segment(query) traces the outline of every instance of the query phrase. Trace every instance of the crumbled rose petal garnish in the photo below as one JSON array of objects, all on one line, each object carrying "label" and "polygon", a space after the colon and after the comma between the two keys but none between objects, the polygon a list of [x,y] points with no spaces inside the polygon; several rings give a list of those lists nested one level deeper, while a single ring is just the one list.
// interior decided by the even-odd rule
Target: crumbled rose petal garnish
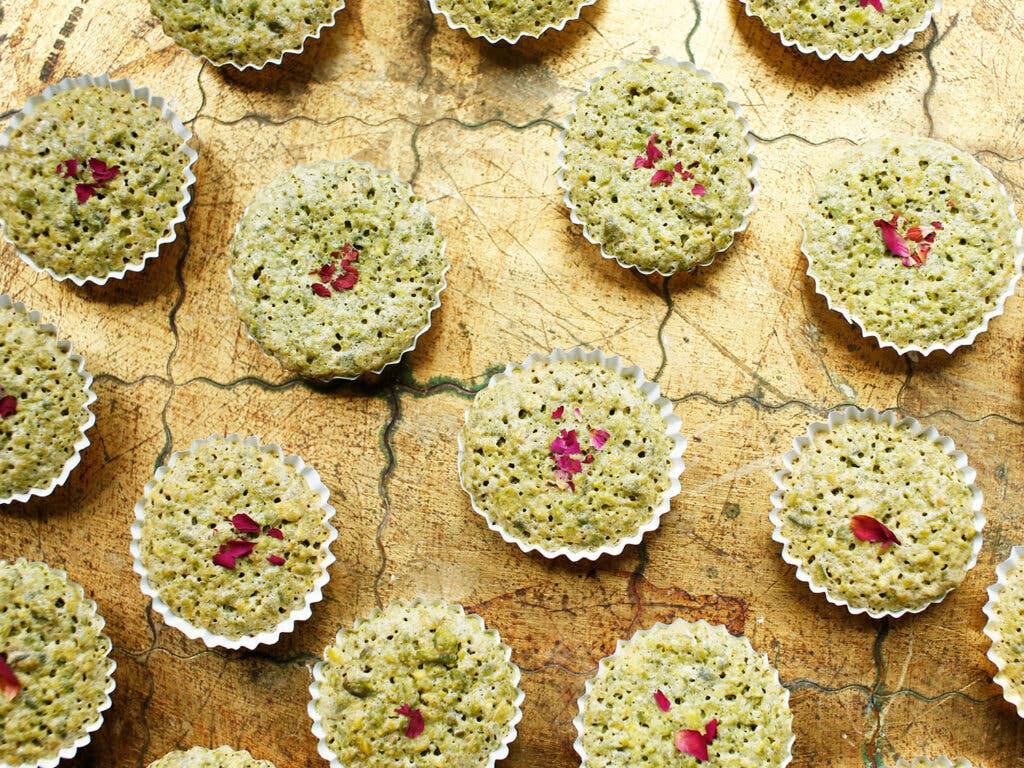
[{"label": "crumbled rose petal garnish", "polygon": [[88,160],[88,165],[95,181],[101,183],[109,181],[115,178],[120,172],[120,166],[108,166],[105,162],[95,158]]},{"label": "crumbled rose petal garnish", "polygon": [[60,162],[57,166],[57,173],[66,178],[76,178],[79,173],[79,159],[72,158]]},{"label": "crumbled rose petal garnish", "polygon": [[405,732],[405,737],[411,739],[415,738],[423,733],[425,726],[424,719],[420,710],[411,708],[408,704],[404,704],[395,710],[399,714],[408,718],[408,721]]},{"label": "crumbled rose petal garnish", "polygon": [[663,712],[667,712],[671,709],[671,704],[669,700],[661,690],[657,690],[654,694],[654,698],[657,705]]},{"label": "crumbled rose petal garnish", "polygon": [[717,731],[718,723],[717,719],[713,719],[708,722],[705,728],[705,741],[709,744],[715,740],[717,736]]},{"label": "crumbled rose petal garnish", "polygon": [[19,693],[21,689],[21,685],[14,672],[8,665],[4,655],[0,653],[0,690],[8,702],[12,701]]},{"label": "crumbled rose petal garnish", "polygon": [[280,566],[285,564],[285,559],[278,555],[272,555],[267,557],[267,561],[271,564],[276,566]]},{"label": "crumbled rose petal garnish", "polygon": [[644,167],[642,168],[654,168],[654,163],[663,158],[665,156],[655,145],[659,138],[657,134],[652,134],[649,138],[645,150],[645,154],[635,158],[634,163],[634,169]]},{"label": "crumbled rose petal garnish", "polygon": [[230,569],[234,569],[235,565],[235,558],[231,556],[222,550],[217,553],[213,556],[213,562],[218,565]]},{"label": "crumbled rose petal garnish", "polygon": [[18,402],[17,398],[11,395],[4,395],[3,394],[4,390],[2,386],[0,386],[0,395],[3,395],[0,400],[0,418],[5,419],[17,412],[17,408]]},{"label": "crumbled rose petal garnish", "polygon": [[336,266],[333,264],[325,264],[311,274],[316,274],[319,276],[321,283],[329,283],[334,277],[336,270]]},{"label": "crumbled rose petal garnish", "polygon": [[650,182],[650,186],[665,185],[671,185],[673,178],[673,172],[670,170],[656,170],[652,176]]},{"label": "crumbled rose petal garnish", "polygon": [[232,540],[223,545],[222,550],[232,557],[237,559],[250,555],[255,547],[255,543],[250,541],[238,540]]},{"label": "crumbled rose petal garnish", "polygon": [[692,187],[691,193],[695,196],[704,196],[706,192],[704,185],[697,183]]},{"label": "crumbled rose petal garnish", "polygon": [[557,469],[554,472],[554,477],[555,481],[553,485],[562,490],[569,489],[575,492],[575,486],[571,479],[571,475],[567,470]]},{"label": "crumbled rose petal garnish", "polygon": [[874,220],[874,225],[882,230],[883,239],[886,246],[891,254],[901,258],[909,257],[910,251],[909,247],[904,239],[897,230],[896,226],[898,222],[898,214],[896,214],[891,222],[880,219]]},{"label": "crumbled rose petal garnish", "polygon": [[552,419],[557,420],[562,418],[564,414],[564,410],[565,410],[564,406],[560,406],[552,412]]},{"label": "crumbled rose petal garnish", "polygon": [[566,455],[556,456],[556,462],[558,469],[567,473],[571,476],[582,471],[582,461],[572,456]]},{"label": "crumbled rose petal garnish", "polygon": [[882,544],[883,551],[893,544],[900,545],[900,541],[892,530],[876,519],[866,515],[856,515],[851,518],[850,527],[858,540]]},{"label": "crumbled rose petal garnish", "polygon": [[914,226],[908,229],[905,236],[907,240],[918,243],[922,242],[924,239],[924,235],[921,226]]},{"label": "crumbled rose petal garnish", "polygon": [[707,747],[717,738],[717,719],[713,719],[707,723],[704,735],[695,730],[681,729],[675,733],[675,746],[679,751],[694,757],[700,762],[705,762],[709,759]]},{"label": "crumbled rose petal garnish", "polygon": [[588,464],[593,463],[594,459],[594,458],[593,454],[588,454],[584,457],[583,462],[583,464]]},{"label": "crumbled rose petal garnish", "polygon": [[859,7],[864,8],[870,6],[876,9],[879,13],[884,13],[884,11],[881,0],[860,0]]},{"label": "crumbled rose petal garnish", "polygon": [[281,530],[277,528],[271,528],[267,531],[267,535],[271,537],[280,540],[285,539]]},{"label": "crumbled rose petal garnish", "polygon": [[239,533],[246,534],[259,534],[261,530],[260,526],[248,515],[244,513],[238,513],[231,518],[232,525]]},{"label": "crumbled rose petal garnish", "polygon": [[79,204],[83,204],[89,200],[93,196],[97,194],[97,190],[95,184],[81,183],[75,185],[76,198]]},{"label": "crumbled rose petal garnish", "polygon": [[932,221],[931,224],[932,228],[936,230],[942,230],[943,226],[941,222],[937,221]]},{"label": "crumbled rose petal garnish", "polygon": [[900,213],[894,213],[890,221],[879,219],[874,221],[874,225],[881,229],[886,247],[890,254],[900,258],[903,266],[910,267],[917,267],[924,264],[935,240],[937,231],[943,229],[940,221],[931,222],[930,228],[920,225],[915,225],[908,228],[904,236],[899,231]]},{"label": "crumbled rose petal garnish", "polygon": [[577,418],[582,418],[582,413],[580,408],[576,407],[575,409],[574,407],[574,413]]},{"label": "crumbled rose petal garnish", "polygon": [[345,273],[337,277],[330,283],[331,287],[338,291],[350,289],[355,285],[358,279],[358,272],[355,268],[347,267]]},{"label": "crumbled rose petal garnish", "polygon": [[338,265],[333,261],[323,265],[309,274],[319,276],[320,283],[314,283],[311,287],[315,295],[326,298],[332,296],[332,289],[338,292],[351,289],[358,282],[359,270],[352,265],[359,259],[359,251],[350,244],[346,243],[340,251],[335,251],[330,254],[332,259],[340,259]]},{"label": "crumbled rose petal garnish", "polygon": [[321,283],[314,283],[311,287],[313,293],[318,296],[327,298],[331,296],[331,292],[329,288],[325,285]]},{"label": "crumbled rose petal garnish", "polygon": [[610,436],[608,431],[601,429],[590,429],[590,441],[592,446],[597,450],[601,450]]}]

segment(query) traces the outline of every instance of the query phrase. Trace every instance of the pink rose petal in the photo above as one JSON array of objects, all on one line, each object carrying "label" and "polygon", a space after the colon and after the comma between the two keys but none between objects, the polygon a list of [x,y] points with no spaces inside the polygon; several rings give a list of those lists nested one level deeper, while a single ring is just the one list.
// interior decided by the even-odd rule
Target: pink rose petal
[{"label": "pink rose petal", "polygon": [[884,11],[881,0],[860,0],[859,7],[864,8],[870,6],[876,9],[879,13],[884,13]]},{"label": "pink rose petal", "polygon": [[673,172],[669,170],[657,170],[652,176],[650,182],[650,186],[656,186],[660,184],[671,185],[673,177]]},{"label": "pink rose petal", "polygon": [[661,690],[657,690],[654,694],[654,698],[657,705],[663,712],[667,712],[671,709],[671,704],[669,700]]},{"label": "pink rose petal", "polygon": [[351,289],[357,283],[359,272],[355,268],[345,265],[345,273],[335,278],[330,283],[331,287],[338,291]]},{"label": "pink rose petal", "polygon": [[235,558],[231,556],[222,550],[217,553],[213,556],[213,562],[216,564],[229,569],[234,569],[235,565]]},{"label": "pink rose petal", "polygon": [[905,259],[910,256],[910,249],[907,243],[897,230],[895,225],[898,221],[898,216],[894,216],[892,222],[888,222],[882,219],[878,219],[874,221],[874,225],[881,228],[884,242],[888,250],[893,255]]},{"label": "pink rose petal", "polygon": [[574,414],[575,414],[577,418],[582,418],[582,413],[580,408],[576,407],[575,409],[574,407]]},{"label": "pink rose petal", "polygon": [[404,704],[394,711],[408,718],[408,721],[405,732],[405,737],[411,739],[415,738],[423,733],[425,726],[424,719],[420,710],[411,708],[408,704]]},{"label": "pink rose petal", "polygon": [[653,163],[645,156],[641,155],[636,157],[634,161],[633,167],[634,169],[641,168],[653,168]]},{"label": "pink rose petal", "polygon": [[703,196],[707,193],[703,184],[697,183],[692,187],[691,194],[695,196]]},{"label": "pink rose petal", "polygon": [[564,410],[565,410],[564,406],[560,406],[552,412],[552,419],[558,420],[562,418],[564,414]]},{"label": "pink rose petal", "polygon": [[647,160],[651,163],[651,167],[657,162],[663,158],[664,154],[656,147],[655,143],[658,139],[658,134],[652,134],[649,139],[645,151]]},{"label": "pink rose petal", "polygon": [[267,531],[267,535],[271,537],[280,540],[285,539],[281,530],[277,528],[271,528]]},{"label": "pink rose petal", "polygon": [[599,450],[603,448],[610,435],[608,431],[601,429],[592,429],[590,432],[590,441],[595,450]]},{"label": "pink rose petal", "polygon": [[0,418],[5,419],[17,412],[18,401],[16,397],[9,395],[0,396]]},{"label": "pink rose petal", "polygon": [[89,200],[93,196],[97,194],[96,186],[93,184],[80,183],[75,185],[75,190],[78,203],[83,204]]},{"label": "pink rose petal", "polygon": [[332,263],[322,265],[316,272],[312,273],[317,275],[322,283],[329,283],[334,277],[336,270],[336,265]]},{"label": "pink rose petal", "polygon": [[239,533],[248,534],[259,534],[261,530],[259,525],[248,515],[244,513],[238,513],[231,518],[232,525]]},{"label": "pink rose petal", "polygon": [[866,515],[856,515],[851,518],[850,527],[858,540],[883,544],[882,549],[887,549],[892,543],[897,545],[901,543],[892,530],[876,519]]},{"label": "pink rose petal", "polygon": [[221,551],[236,559],[246,557],[251,554],[255,547],[255,543],[250,541],[238,540],[231,540],[221,547]]},{"label": "pink rose petal", "polygon": [[714,741],[717,736],[717,731],[718,723],[717,719],[713,719],[708,722],[705,728],[705,740],[709,745]]},{"label": "pink rose petal", "polygon": [[73,158],[60,162],[57,166],[57,173],[66,178],[74,178],[78,176],[79,172],[79,160]]},{"label": "pink rose petal", "polygon": [[280,566],[285,564],[285,559],[278,555],[272,555],[267,557],[267,561],[271,564],[276,566]]},{"label": "pink rose petal", "polygon": [[677,750],[685,754],[692,756],[701,762],[705,762],[709,759],[708,752],[708,745],[703,735],[698,731],[686,729],[681,729],[675,733],[674,743]]},{"label": "pink rose petal", "polygon": [[95,158],[91,158],[88,162],[89,167],[95,181],[99,183],[104,183],[113,179],[120,173],[120,166],[108,166],[105,162]]},{"label": "pink rose petal", "polygon": [[14,672],[8,665],[4,656],[0,654],[0,691],[8,702],[13,700],[19,693],[21,689],[21,685]]}]

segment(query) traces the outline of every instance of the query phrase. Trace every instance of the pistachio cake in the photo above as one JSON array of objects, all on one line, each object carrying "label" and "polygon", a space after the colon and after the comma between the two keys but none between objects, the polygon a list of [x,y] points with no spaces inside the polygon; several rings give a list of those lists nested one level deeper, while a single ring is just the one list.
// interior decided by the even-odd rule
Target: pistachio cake
[{"label": "pistachio cake", "polygon": [[21,304],[13,305],[4,297],[0,302],[0,499],[7,501],[16,498],[24,501],[31,494],[49,492],[79,460],[79,450],[89,443],[84,434],[94,421],[88,406],[94,397],[89,389],[90,377],[83,371],[81,358],[71,354],[70,344],[59,340],[52,328],[39,325]]},{"label": "pistachio cake", "polygon": [[498,376],[472,401],[460,434],[462,483],[478,512],[512,540],[550,553],[595,551],[638,534],[668,506],[669,492],[678,476],[673,460],[680,452],[657,402],[652,402],[635,380],[596,361],[539,359]]},{"label": "pistachio cake", "polygon": [[65,574],[43,564],[20,559],[14,562],[0,561],[0,764],[7,766],[35,765],[48,760],[55,765],[60,752],[80,746],[102,721],[102,713],[110,704],[109,693],[113,688],[114,661],[110,660],[111,642],[103,632],[104,622],[80,585],[68,580]]},{"label": "pistachio cake", "polygon": [[501,39],[515,43],[523,36],[535,37],[552,28],[562,29],[567,20],[578,18],[582,7],[592,4],[595,0],[505,0],[433,0],[432,5],[436,12],[443,13],[452,27],[465,29],[472,37],[483,37],[493,40]]},{"label": "pistachio cake", "polygon": [[315,36],[323,26],[333,23],[334,16],[344,5],[344,0],[150,0],[151,11],[158,17],[166,34],[192,53],[206,58],[216,65],[231,63],[241,66],[261,66],[273,60],[279,60],[283,53],[301,49],[307,37]]},{"label": "pistachio cake", "polygon": [[137,527],[137,553],[149,585],[176,616],[215,635],[234,640],[273,630],[293,612],[304,607],[325,571],[332,531],[327,521],[326,492],[315,490],[292,464],[286,462],[276,450],[265,449],[253,440],[214,437],[194,444],[159,471],[144,492]]},{"label": "pistachio cake", "polygon": [[234,749],[224,746],[213,749],[198,746],[185,751],[173,751],[150,763],[148,768],[275,768],[271,762],[264,760],[257,760],[247,751]]},{"label": "pistachio cake", "polygon": [[60,91],[36,104],[10,132],[9,145],[0,150],[0,215],[5,235],[34,266],[77,281],[99,280],[128,269],[140,269],[147,257],[155,254],[161,240],[171,235],[190,181],[191,151],[163,111],[128,92],[100,86],[86,86]]},{"label": "pistachio cake", "polygon": [[1007,193],[990,172],[968,153],[932,139],[902,137],[870,141],[848,153],[821,181],[804,224],[804,251],[809,263],[808,272],[833,307],[861,326],[865,334],[874,335],[900,350],[958,346],[987,324],[989,317],[998,312],[1020,273],[1020,228]]},{"label": "pistachio cake", "polygon": [[837,54],[847,60],[863,54],[873,54],[884,49],[891,53],[899,45],[907,43],[914,33],[923,29],[937,4],[936,0],[802,0],[796,3],[789,0],[743,0],[750,15],[758,16],[772,32],[780,35],[787,44],[797,43],[804,52],[817,51],[825,59]]},{"label": "pistachio cake", "polygon": [[399,765],[415,765],[419,768],[450,768],[454,766],[485,766],[507,754],[507,744],[514,738],[522,694],[517,688],[520,672],[511,659],[511,651],[492,630],[486,630],[481,618],[440,600],[429,603],[418,600],[411,603],[395,602],[372,613],[349,630],[342,630],[317,667],[311,709],[315,732],[337,762],[347,768],[388,768]]},{"label": "pistachio cake", "polygon": [[988,657],[997,665],[997,672],[993,679],[1002,687],[1005,699],[1016,706],[1018,713],[1024,716],[1024,567],[1021,563],[1024,547],[1013,547],[1010,558],[1001,564],[997,570],[998,582],[988,590],[989,600],[984,609],[988,619],[984,631],[991,641]]},{"label": "pistachio cake", "polygon": [[745,638],[731,636],[725,627],[679,620],[669,625],[659,624],[619,644],[615,654],[602,660],[579,703],[580,712],[575,722],[579,735],[576,744],[583,768],[616,768],[642,765],[646,768],[692,767],[708,762],[721,767],[780,768],[789,762],[793,737],[789,696],[765,655],[756,652]]},{"label": "pistachio cake", "polygon": [[773,497],[777,539],[783,541],[786,560],[797,565],[802,578],[840,604],[876,615],[918,610],[941,599],[962,581],[975,559],[976,538],[981,541],[974,510],[976,495],[968,480],[974,471],[958,467],[958,458],[927,432],[916,434],[911,421],[872,420],[859,411],[860,419],[852,418],[812,434],[790,460],[788,468],[776,481],[780,489]]},{"label": "pistachio cake", "polygon": [[448,264],[444,255],[444,240],[436,230],[428,209],[407,184],[362,164],[348,161],[322,161],[285,172],[259,191],[241,219],[231,245],[232,296],[252,337],[284,366],[312,379],[353,378],[397,362],[429,325],[431,312],[438,304]]},{"label": "pistachio cake", "polygon": [[687,66],[664,60],[628,62],[600,74],[577,99],[563,131],[561,180],[575,221],[583,225],[586,237],[600,245],[604,254],[641,271],[669,274],[707,264],[733,242],[735,233],[743,229],[753,205],[755,161],[749,151],[746,127],[722,87]]}]

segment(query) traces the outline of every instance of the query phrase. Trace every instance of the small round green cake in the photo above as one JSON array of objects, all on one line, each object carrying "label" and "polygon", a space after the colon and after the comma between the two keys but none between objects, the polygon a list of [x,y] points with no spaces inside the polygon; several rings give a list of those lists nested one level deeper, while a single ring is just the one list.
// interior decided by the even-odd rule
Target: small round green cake
[{"label": "small round green cake", "polygon": [[89,389],[89,378],[82,368],[82,359],[71,355],[69,343],[58,340],[52,329],[42,327],[19,305],[11,305],[5,298],[0,304],[0,500],[26,499],[28,495],[48,493],[79,460],[79,452],[88,442],[84,434],[94,421],[88,406],[94,397]]},{"label": "small round green cake", "polygon": [[795,44],[805,53],[815,51],[826,59],[838,54],[841,58],[851,60],[865,53],[872,59],[880,51],[892,52],[900,45],[908,43],[913,34],[923,29],[930,14],[937,7],[937,0],[800,0],[742,0],[747,7],[748,14],[759,17],[772,32],[780,35],[787,45]]},{"label": "small round green cake", "polygon": [[586,238],[601,245],[603,253],[625,266],[667,274],[708,264],[732,243],[735,234],[746,226],[746,219],[753,206],[755,161],[749,151],[746,128],[721,86],[683,65],[659,59],[625,63],[602,74],[579,97],[563,131],[561,179],[574,220],[583,225]]},{"label": "small round green cake", "polygon": [[462,483],[478,512],[513,541],[550,553],[583,553],[601,550],[638,534],[667,506],[667,495],[679,472],[674,473],[675,444],[659,405],[651,401],[636,381],[597,362],[539,360],[497,377],[474,398],[460,434]]},{"label": "small round green cake", "polygon": [[988,619],[984,632],[992,640],[988,656],[998,666],[994,681],[1002,687],[1006,699],[1016,706],[1019,714],[1024,717],[1024,567],[1021,563],[1024,547],[1015,547],[1010,559],[999,567],[999,580],[997,585],[989,589],[989,601],[984,609]]},{"label": "small round green cake", "polygon": [[312,710],[315,732],[336,761],[347,768],[388,768],[407,765],[422,768],[446,768],[489,765],[507,754],[507,744],[514,738],[522,694],[517,688],[520,672],[510,658],[511,650],[500,642],[496,632],[486,629],[481,618],[440,600],[429,603],[417,600],[409,604],[397,601],[357,622],[352,630],[342,630],[316,669]]},{"label": "small round green cake", "polygon": [[577,18],[583,6],[593,4],[594,0],[475,0],[432,0],[431,5],[435,12],[443,13],[452,27],[465,29],[472,37],[484,37],[492,41],[503,40],[514,43],[524,36],[536,37],[552,28],[561,29],[568,20]]},{"label": "small round green cake", "polygon": [[643,765],[647,768],[695,768],[700,765],[781,768],[789,762],[793,737],[789,696],[765,655],[755,652],[747,639],[731,636],[725,627],[681,620],[638,632],[631,640],[621,642],[613,655],[602,660],[579,703],[577,751],[582,759],[581,768],[618,768]]},{"label": "small round green cake", "polygon": [[78,282],[101,280],[128,270],[137,270],[158,250],[160,241],[170,236],[189,182],[190,150],[162,111],[125,91],[89,85],[60,92],[38,103],[10,133],[8,146],[0,150],[0,215],[5,235],[35,267]]},{"label": "small round green cake", "polygon": [[346,5],[343,0],[150,0],[151,11],[159,18],[166,34],[192,53],[204,57],[217,66],[230,63],[243,68],[247,66],[259,67],[272,61],[279,61],[283,53],[302,49],[308,37],[316,35],[323,26],[333,23],[335,14]]},{"label": "small round green cake", "polygon": [[935,140],[903,137],[871,141],[851,151],[821,182],[804,223],[803,250],[809,262],[808,273],[832,306],[861,327],[863,332],[900,351],[950,349],[968,342],[1000,308],[1020,273],[1020,228],[1007,193],[988,170],[967,153]]},{"label": "small round green cake", "polygon": [[254,759],[248,751],[238,750],[225,746],[214,749],[196,746],[186,751],[173,751],[150,763],[148,768],[276,768],[270,761]]},{"label": "small round green cake", "polygon": [[109,658],[112,643],[102,631],[105,624],[81,586],[68,580],[66,575],[43,564],[18,560],[14,562],[0,561],[0,765],[29,766],[49,761],[55,764],[62,750],[71,750],[101,725],[103,711],[110,706],[109,694],[113,687],[114,662]]},{"label": "small round green cake", "polygon": [[835,602],[875,616],[917,610],[939,600],[961,583],[975,558],[975,493],[953,455],[924,433],[915,435],[911,423],[850,419],[827,430],[815,431],[808,444],[798,449],[787,472],[776,479],[780,489],[773,497],[777,539],[783,541],[786,561],[797,565],[804,579]]},{"label": "small round green cake", "polygon": [[275,452],[236,438],[214,438],[198,442],[174,458],[147,486],[141,505],[135,545],[149,586],[176,616],[215,635],[234,640],[270,631],[304,606],[325,571],[331,535],[325,496],[312,488],[300,472]]},{"label": "small round green cake", "polygon": [[259,192],[242,217],[231,243],[232,296],[250,333],[261,346],[287,368],[314,379],[353,378],[397,362],[429,326],[431,313],[438,304],[448,264],[444,255],[444,240],[435,228],[430,213],[408,184],[354,161],[323,161],[284,172]]}]

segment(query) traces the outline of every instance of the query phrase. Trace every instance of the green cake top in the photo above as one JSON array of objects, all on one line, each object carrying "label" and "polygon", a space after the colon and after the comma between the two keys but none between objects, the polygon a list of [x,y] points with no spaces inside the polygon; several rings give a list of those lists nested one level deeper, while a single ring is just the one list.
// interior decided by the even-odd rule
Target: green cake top
[{"label": "green cake top", "polygon": [[486,0],[434,0],[433,7],[448,18],[452,26],[466,29],[471,36],[505,40],[515,42],[522,36],[538,36],[550,28],[561,28],[567,20],[578,18],[581,8],[596,1],[594,0]]},{"label": "green cake top", "polygon": [[767,658],[754,650],[746,639],[731,636],[724,627],[680,620],[637,633],[632,639],[620,643],[616,653],[603,660],[580,702],[577,749],[583,759],[582,768],[617,768],[642,765],[651,768],[695,767],[705,763],[733,768],[782,768],[789,760],[792,741],[792,722],[787,693]]},{"label": "green cake top", "polygon": [[987,170],[970,155],[942,142],[919,138],[892,138],[868,142],[850,152],[821,182],[804,223],[804,250],[819,291],[829,297],[830,305],[857,322],[863,330],[900,350],[960,345],[986,324],[988,316],[1001,309],[1002,301],[1019,274],[1020,228],[1006,192]]},{"label": "green cake top", "polygon": [[924,28],[928,15],[936,7],[936,0],[811,0],[796,2],[788,0],[743,0],[751,14],[758,16],[773,33],[781,34],[786,44],[795,43],[804,51],[817,50],[824,59],[837,54],[846,60],[882,49],[890,52],[914,33]]},{"label": "green cake top", "polygon": [[70,356],[70,345],[57,339],[54,332],[35,323],[23,309],[0,305],[0,498],[22,497],[33,492],[48,492],[69,466],[77,464],[80,446],[87,443],[83,433],[94,421],[87,406],[93,397],[87,388],[89,380],[81,368],[80,359]]},{"label": "green cake top", "polygon": [[481,618],[448,603],[415,601],[410,604],[396,602],[375,611],[350,630],[342,630],[334,644],[326,648],[314,704],[323,732],[323,742],[345,768],[390,768],[397,765],[415,765],[422,768],[487,765],[491,756],[502,757],[519,716],[518,668],[510,661],[510,652],[493,630],[486,630]]},{"label": "green cake top", "polygon": [[1024,553],[1024,549],[1016,547],[1010,561],[1000,566],[1000,589],[985,607],[985,611],[989,618],[985,632],[992,640],[989,656],[997,663],[998,670],[994,679],[1003,689],[1006,698],[1017,706],[1019,712],[1024,712],[1024,626],[1024,569],[1017,556]]},{"label": "green cake top", "polygon": [[148,485],[142,502],[142,516],[138,534],[139,556],[149,584],[175,615],[218,636],[237,639],[273,630],[294,611],[302,608],[324,572],[331,532],[326,520],[325,497],[311,487],[297,469],[274,452],[237,439],[210,438],[181,453]]},{"label": "green cake top", "polygon": [[955,457],[925,434],[915,435],[909,422],[849,421],[814,434],[808,446],[799,450],[781,481],[775,513],[788,559],[800,567],[812,585],[824,589],[829,596],[854,608],[878,614],[920,609],[940,599],[961,582],[974,559],[975,535],[974,493]]},{"label": "green cake top", "polygon": [[148,768],[275,768],[271,762],[264,760],[256,760],[248,751],[240,750],[235,750],[225,746],[214,749],[196,746],[186,751],[173,751],[156,760],[149,764]]},{"label": "green cake top", "polygon": [[231,244],[232,295],[251,335],[286,367],[312,378],[355,377],[363,373],[376,372],[399,359],[430,324],[430,314],[438,304],[447,265],[443,242],[426,207],[409,186],[384,173],[352,161],[323,161],[284,172],[261,190],[243,215]]},{"label": "green cake top", "polygon": [[550,550],[593,551],[638,534],[666,506],[666,495],[673,483],[674,443],[658,404],[650,400],[636,381],[597,362],[542,360],[500,376],[474,398],[460,435],[462,454],[460,469],[462,482],[478,511],[513,540]]},{"label": "green cake top", "polygon": [[14,562],[0,561],[0,765],[32,765],[55,758],[97,727],[109,702],[114,664],[109,658],[111,642],[102,632],[104,624],[82,587],[41,563],[31,563],[21,559]]},{"label": "green cake top", "polygon": [[321,27],[332,23],[334,16],[345,5],[343,0],[210,0],[150,0],[151,9],[160,20],[166,33],[180,45],[218,65],[230,62],[243,67],[248,65],[259,66],[278,58],[285,52],[302,48],[307,37],[317,34]]},{"label": "green cake top", "polygon": [[752,176],[756,167],[747,143],[746,129],[722,88],[688,67],[666,61],[646,60],[623,64],[600,75],[577,100],[563,133],[563,163],[560,177],[575,219],[582,224],[586,235],[601,245],[603,252],[627,266],[668,274],[706,264],[732,243],[735,233],[744,228],[753,203]]},{"label": "green cake top", "polygon": [[162,111],[127,92],[99,86],[74,87],[43,100],[11,131],[9,145],[0,151],[0,216],[6,237],[39,268],[52,270],[58,277],[72,277],[80,281],[103,278],[126,269],[137,269],[159,248],[159,241],[173,234],[172,225],[185,194],[190,157],[185,150],[186,145]]}]

